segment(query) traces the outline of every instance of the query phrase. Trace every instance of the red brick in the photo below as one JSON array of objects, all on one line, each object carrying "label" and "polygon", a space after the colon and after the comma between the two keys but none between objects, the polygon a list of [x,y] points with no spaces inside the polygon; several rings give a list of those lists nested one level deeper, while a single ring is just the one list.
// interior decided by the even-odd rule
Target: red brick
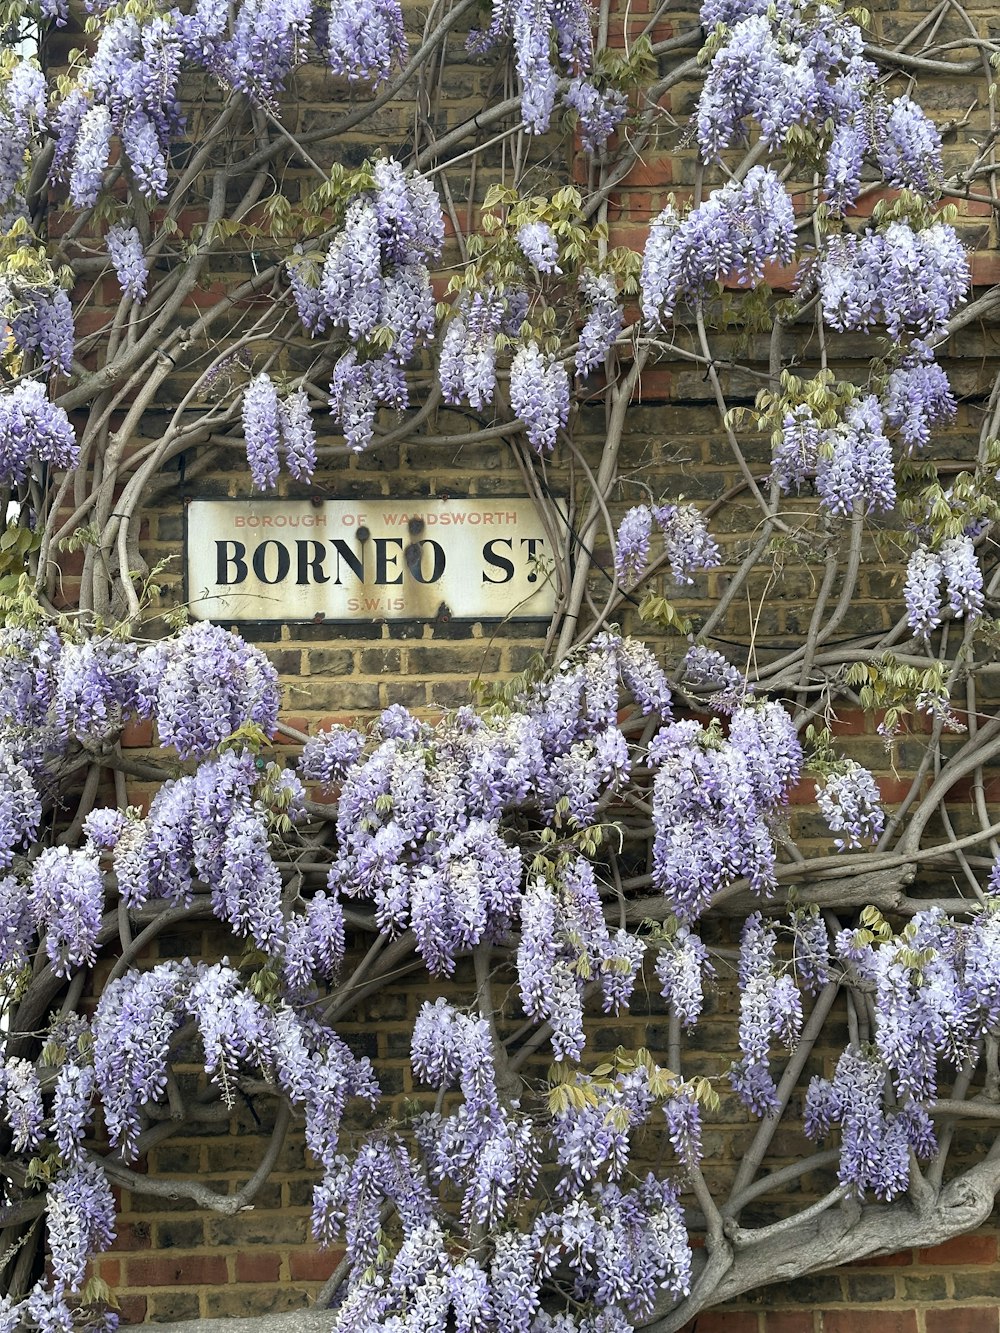
[{"label": "red brick", "polygon": [[105,1257],[95,1262],[96,1274],[110,1286],[115,1287],[121,1282],[121,1264],[119,1260],[110,1260]]},{"label": "red brick", "polygon": [[697,1333],[758,1333],[759,1326],[758,1315],[751,1312],[709,1311],[699,1315],[693,1326]]},{"label": "red brick", "polygon": [[913,1251],[903,1251],[898,1253],[864,1259],[856,1261],[851,1267],[899,1267],[913,1264]]},{"label": "red brick", "polygon": [[332,1274],[343,1256],[343,1252],[338,1250],[310,1250],[299,1252],[293,1251],[290,1255],[290,1275],[293,1280],[324,1281]]},{"label": "red brick", "polygon": [[956,1309],[928,1309],[925,1314],[926,1333],[998,1333],[998,1312],[996,1307],[965,1307]]},{"label": "red brick", "polygon": [[845,215],[849,217],[868,217],[872,215],[875,207],[879,202],[892,203],[897,201],[900,193],[897,189],[886,188],[878,190],[866,189],[854,205],[848,208]]},{"label": "red brick", "polygon": [[[868,719],[864,711],[853,709],[841,709],[831,722],[830,729],[834,735],[862,735],[868,732]],[[872,725],[877,725],[884,715],[872,717]]]},{"label": "red brick", "polygon": [[967,199],[960,195],[951,195],[947,194],[942,197],[942,204],[953,204],[957,205],[960,217],[989,217],[992,213],[992,205],[984,200],[976,199]]},{"label": "red brick", "polygon": [[151,720],[145,721],[131,721],[126,724],[121,733],[121,743],[124,748],[149,748],[153,742],[153,724]]},{"label": "red brick", "polygon": [[123,1294],[118,1296],[120,1318],[123,1325],[141,1324],[145,1322],[147,1310],[147,1301],[145,1296],[132,1294]]},{"label": "red brick", "polygon": [[974,253],[971,257],[972,282],[974,286],[991,286],[1000,282],[1000,255],[989,253]]},{"label": "red brick", "polygon": [[977,1264],[991,1264],[997,1261],[997,1237],[983,1234],[959,1236],[936,1247],[923,1249],[918,1252],[919,1262],[931,1264],[945,1264],[951,1266]]},{"label": "red brick", "polygon": [[811,1311],[766,1312],[764,1326],[767,1333],[814,1333],[814,1317]]},{"label": "red brick", "polygon": [[673,376],[671,372],[659,369],[643,371],[640,377],[638,399],[642,402],[659,401],[671,398],[673,391]]},{"label": "red brick", "polygon": [[276,1282],[279,1278],[280,1268],[280,1257],[274,1254],[242,1253],[237,1256],[236,1265],[236,1282],[246,1282],[263,1284]]},{"label": "red brick", "polygon": [[806,778],[801,780],[790,789],[788,796],[789,803],[796,805],[810,805],[814,803],[816,798],[816,783],[811,779]]},{"label": "red brick", "polygon": [[[822,1311],[821,1326],[823,1333],[917,1333],[916,1315],[914,1311],[889,1311],[882,1309],[874,1311],[852,1310]],[[952,1333],[960,1333],[957,1325]]]},{"label": "red brick", "polygon": [[[119,1223],[117,1234],[111,1248],[115,1250],[131,1251],[149,1249],[151,1245],[151,1228],[149,1222],[140,1221],[132,1223]],[[145,1170],[145,1163],[141,1169]]]},{"label": "red brick", "polygon": [[228,1281],[227,1265],[224,1257],[220,1255],[210,1256],[197,1255],[133,1259],[127,1262],[127,1281],[130,1286],[139,1287],[178,1285],[186,1286],[223,1284]]},{"label": "red brick", "polygon": [[877,777],[877,783],[883,802],[890,804],[898,804],[907,796],[912,785],[911,779],[897,778],[883,775]]},{"label": "red brick", "polygon": [[673,160],[666,156],[655,155],[638,161],[632,166],[622,182],[622,188],[629,189],[638,186],[661,188],[672,180],[673,172]]}]

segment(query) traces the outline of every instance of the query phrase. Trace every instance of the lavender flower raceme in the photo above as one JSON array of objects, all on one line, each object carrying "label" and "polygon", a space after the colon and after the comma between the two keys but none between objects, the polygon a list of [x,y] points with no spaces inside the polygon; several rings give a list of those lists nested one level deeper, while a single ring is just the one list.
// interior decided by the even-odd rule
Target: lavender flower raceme
[{"label": "lavender flower raceme", "polygon": [[862,847],[864,840],[876,840],[882,830],[884,819],[878,787],[871,772],[852,760],[845,760],[843,771],[831,774],[817,790],[817,804],[832,831],[847,835],[835,841],[840,849]]},{"label": "lavender flower raceme", "polygon": [[640,580],[648,565],[652,523],[652,513],[647,505],[631,508],[624,516],[618,530],[615,551],[615,573],[624,587],[631,587]]},{"label": "lavender flower raceme", "polygon": [[938,196],[943,178],[940,135],[936,127],[919,106],[908,97],[902,96],[893,100],[884,116],[878,119],[875,147],[879,165],[887,182],[891,185],[921,193],[931,198]]},{"label": "lavender flower raceme", "polygon": [[966,533],[945,540],[942,544],[940,554],[941,568],[950,609],[953,615],[973,619],[981,614],[983,607],[983,575],[972,540]]},{"label": "lavender flower raceme", "polygon": [[899,429],[902,438],[908,449],[922,448],[928,444],[932,427],[953,417],[956,411],[956,405],[946,373],[934,360],[927,362],[923,361],[897,369],[890,375],[883,401],[883,408],[886,420]]},{"label": "lavender flower raceme", "polygon": [[300,388],[279,405],[279,419],[283,448],[289,472],[298,480],[310,481],[316,466],[316,437],[307,392]]},{"label": "lavender flower raceme", "polygon": [[577,113],[581,139],[584,149],[590,154],[599,154],[605,151],[609,138],[625,116],[628,108],[626,96],[616,88],[599,89],[591,79],[578,76],[572,80],[564,95],[565,105]]},{"label": "lavender flower raceme", "polygon": [[192,626],[168,643],[145,650],[140,659],[139,705],[146,716],[155,715],[162,743],[174,746],[182,757],[205,757],[245,723],[251,721],[270,733],[276,723],[279,698],[276,672],[262,652],[227,631],[208,623]]},{"label": "lavender flower raceme", "polygon": [[672,576],[677,583],[693,583],[693,572],[715,567],[721,562],[718,546],[708,532],[704,521],[696,506],[689,504],[668,504],[654,507],[653,514],[663,533],[665,550]]},{"label": "lavender flower raceme", "polygon": [[642,271],[642,312],[648,326],[656,327],[672,315],[682,299],[702,300],[712,284],[732,275],[741,285],[754,285],[762,280],[766,261],[789,262],[795,250],[794,219],[791,199],[775,173],[767,168],[753,167],[742,182],[734,182],[714,192],[682,221],[671,204],[653,222],[644,253]]},{"label": "lavender flower raceme", "polygon": [[0,479],[6,485],[15,485],[25,480],[41,463],[61,468],[75,467],[79,451],[75,433],[64,410],[49,400],[42,383],[32,380],[22,380],[8,392],[0,393]]},{"label": "lavender flower raceme", "polygon": [[624,325],[624,312],[618,298],[616,285],[611,275],[586,272],[581,276],[580,287],[589,304],[589,310],[581,331],[575,365],[576,373],[584,378],[603,363]]},{"label": "lavender flower raceme", "polygon": [[530,222],[521,226],[517,234],[518,243],[527,260],[541,273],[559,275],[563,272],[558,265],[558,244],[550,226],[543,222]]},{"label": "lavender flower raceme", "polygon": [[662,987],[661,993],[686,1027],[692,1027],[701,1015],[704,1003],[704,979],[714,976],[714,968],[709,959],[708,952],[700,938],[686,926],[680,926],[671,942],[657,953],[656,971]]},{"label": "lavender flower raceme", "polygon": [[68,294],[60,286],[52,290],[37,288],[28,290],[13,305],[13,316],[10,327],[15,343],[24,353],[39,352],[43,367],[60,371],[67,376],[71,370],[75,331],[73,314]]},{"label": "lavender flower raceme", "polygon": [[147,273],[142,243],[138,230],[133,226],[118,224],[109,229],[107,236],[107,248],[122,292],[139,303],[146,297]]},{"label": "lavender flower raceme", "polygon": [[816,476],[817,489],[826,507],[834,513],[850,514],[856,502],[862,504],[867,512],[892,509],[896,499],[891,447],[884,433],[885,425],[877,397],[869,395],[848,407],[842,427],[826,432],[817,460]]},{"label": "lavender flower raceme", "polygon": [[41,930],[46,932],[46,947],[54,973],[66,977],[72,968],[94,963],[104,901],[104,882],[96,857],[88,851],[72,851],[66,846],[44,850],[32,867],[31,884],[32,911]]},{"label": "lavender flower raceme", "polygon": [[244,394],[243,409],[243,427],[248,459],[255,489],[270,490],[276,485],[280,464],[279,455],[280,435],[279,406],[276,388],[268,375],[263,372],[253,380]]},{"label": "lavender flower raceme", "polygon": [[544,357],[536,344],[532,343],[517,350],[512,362],[510,384],[511,403],[519,418],[524,421],[528,438],[538,453],[554,449],[558,430],[566,425],[569,412],[569,378],[564,367],[557,359]]},{"label": "lavender flower raceme", "polygon": [[[907,223],[898,221],[890,223],[883,232],[869,232],[859,238],[851,234],[837,237],[830,246],[820,269],[820,292],[825,320],[837,330],[864,330],[883,323],[893,339],[924,338],[943,331],[952,312],[964,299],[970,282],[968,260],[958,235],[948,224],[937,223],[917,232]],[[913,282],[913,274],[920,273],[920,283]]]},{"label": "lavender flower raceme", "polygon": [[908,624],[916,635],[927,638],[932,630],[940,625],[942,609],[941,586],[943,568],[940,556],[925,546],[919,546],[908,560],[904,598],[906,603]]}]

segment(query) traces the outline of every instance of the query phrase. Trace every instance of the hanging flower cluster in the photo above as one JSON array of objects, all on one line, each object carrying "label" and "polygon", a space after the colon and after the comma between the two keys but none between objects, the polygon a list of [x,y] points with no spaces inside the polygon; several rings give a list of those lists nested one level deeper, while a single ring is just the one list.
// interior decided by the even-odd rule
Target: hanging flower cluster
[{"label": "hanging flower cluster", "polygon": [[785,800],[788,787],[796,781],[801,770],[802,753],[794,727],[780,704],[739,707],[733,714],[728,737],[691,719],[665,727],[649,744],[648,759],[656,771],[653,790],[654,843],[653,848],[653,877],[675,914],[684,923],[692,923],[706,910],[715,894],[743,875],[757,892],[765,891],[774,884],[775,847],[769,821]]},{"label": "hanging flower cluster", "polygon": [[19,194],[26,163],[26,156],[36,133],[45,129],[47,120],[47,89],[44,75],[34,61],[22,59],[13,65],[0,92],[2,103],[0,107],[0,212],[5,213],[19,202]]},{"label": "hanging flower cluster", "polygon": [[689,504],[666,504],[655,506],[640,505],[627,511],[618,529],[615,550],[615,573],[622,585],[628,588],[639,582],[645,573],[649,562],[652,527],[654,519],[663,536],[664,553],[673,579],[678,584],[692,584],[694,573],[718,566],[721,558],[717,544],[708,533],[704,520],[696,506]]},{"label": "hanging flower cluster", "polygon": [[[399,0],[336,0],[323,8],[309,0],[278,4],[247,0],[230,7],[200,0],[186,14],[175,8],[141,20],[129,14],[104,19],[94,54],[82,65],[79,78],[59,104],[51,121],[56,138],[51,177],[67,181],[70,200],[76,208],[90,208],[96,203],[112,159],[112,139],[117,136],[137,189],[149,199],[166,195],[170,143],[185,126],[178,87],[186,66],[204,71],[228,88],[269,106],[313,48],[334,72],[353,81],[381,84],[402,61],[406,46]],[[20,174],[20,162],[33,121],[40,123],[44,114],[44,84],[30,73],[33,67],[26,62],[8,83],[12,136],[7,168],[0,172],[0,188],[8,186],[7,200]]]},{"label": "hanging flower cluster", "polygon": [[[835,6],[825,4],[816,9],[788,2],[767,13],[766,6],[729,7],[726,20],[733,26],[714,56],[699,99],[696,115],[699,147],[706,161],[717,157],[722,150],[745,137],[748,120],[759,124],[762,138],[772,151],[782,148],[792,127],[821,127],[828,118],[840,126],[861,113],[864,96],[878,71],[864,56],[862,31]],[[719,12],[719,6],[705,6],[714,18]]]},{"label": "hanging flower cluster", "polygon": [[279,703],[278,675],[264,654],[237,636],[205,622],[187,628],[174,639],[153,645],[141,654],[137,687],[140,715],[155,716],[162,744],[173,746],[181,757],[205,757],[248,721],[268,732],[274,731]]},{"label": "hanging flower cluster", "polygon": [[550,451],[555,447],[558,431],[566,426],[570,408],[570,386],[568,372],[557,358],[545,355],[534,342],[516,351],[511,365],[510,384],[511,405],[518,417],[524,422],[528,439],[537,452]]},{"label": "hanging flower cluster", "polygon": [[[524,968],[541,967],[535,981],[524,983],[541,1011],[566,1006],[568,1033],[581,1004],[576,980],[568,990],[569,958],[586,956],[595,976],[601,974],[609,1004],[622,1003],[637,962],[623,941],[609,937],[597,912],[597,890],[585,862],[564,874],[558,891],[540,885],[523,897],[520,853],[506,842],[501,822],[508,807],[533,800],[550,816],[580,827],[592,821],[600,795],[629,775],[628,746],[617,724],[618,699],[623,684],[645,711],[669,715],[670,695],[661,667],[642,645],[608,635],[588,654],[530,692],[519,710],[491,719],[464,715],[430,730],[401,710],[386,710],[370,752],[356,733],[339,729],[315,738],[303,755],[303,777],[339,782],[338,850],[329,875],[330,892],[339,898],[370,896],[382,925],[414,931],[418,948],[432,973],[450,973],[457,955],[481,942],[502,939],[515,923],[542,910],[555,912],[566,942],[586,927],[587,944],[575,944],[576,955],[535,957],[530,947],[520,956]],[[557,941],[539,936],[539,947],[551,951]]]},{"label": "hanging flower cluster", "polygon": [[964,299],[970,284],[968,259],[957,233],[946,223],[935,223],[917,232],[908,222],[894,221],[882,231],[867,232],[861,238],[849,233],[833,238],[821,266],[819,284],[824,318],[833,328],[844,331],[866,330],[879,323],[894,340],[925,338],[943,332],[952,313]]},{"label": "hanging flower cluster", "polygon": [[138,229],[133,225],[120,223],[109,228],[106,239],[107,249],[122,292],[137,302],[142,302],[146,294],[148,275],[143,244]]},{"label": "hanging flower cluster", "polygon": [[39,368],[69,374],[71,370],[75,331],[73,314],[68,293],[51,280],[28,288],[18,284],[11,285],[5,280],[0,283],[0,305],[8,322],[14,343],[25,354],[38,354]]},{"label": "hanging flower cluster", "polygon": [[937,552],[925,545],[918,546],[909,559],[904,593],[909,624],[915,635],[926,639],[942,620],[946,604],[951,616],[973,620],[981,614],[983,607],[983,574],[972,537],[965,533],[944,540]]},{"label": "hanging flower cluster", "polygon": [[791,199],[777,175],[769,168],[753,167],[742,182],[733,182],[713,192],[706,201],[682,219],[672,203],[653,221],[642,262],[642,316],[652,329],[669,320],[682,300],[704,300],[714,284],[731,276],[743,286],[762,281],[765,262],[790,262],[795,250],[794,217]]},{"label": "hanging flower cluster", "polygon": [[727,148],[746,140],[749,122],[755,122],[767,147],[774,153],[811,132],[823,149],[823,181],[830,207],[838,214],[854,204],[860,192],[863,163],[870,159],[888,184],[934,199],[939,195],[943,176],[940,133],[921,108],[905,94],[886,104],[878,94],[876,66],[865,57],[862,30],[837,4],[809,5],[792,0],[775,5],[709,2],[702,7],[702,23],[709,31],[721,22],[729,28],[713,56],[696,112],[698,140],[703,159],[711,161]]},{"label": "hanging flower cluster", "polygon": [[593,54],[592,25],[595,13],[587,0],[523,0],[519,3],[495,0],[491,24],[485,31],[472,33],[468,48],[479,55],[492,51],[503,39],[512,38],[516,70],[521,82],[521,113],[529,133],[542,134],[549,128],[559,86],[559,64],[573,75],[564,102],[579,115],[585,148],[591,152],[600,151],[625,112],[625,98],[614,89],[601,90],[589,76]]},{"label": "hanging flower cluster", "polygon": [[515,337],[519,331],[527,306],[527,294],[515,290],[492,289],[462,294],[442,339],[439,374],[445,401],[454,405],[464,400],[480,411],[492,403],[496,387],[496,340],[498,336]]},{"label": "hanging flower cluster", "polygon": [[[421,175],[407,175],[399,163],[390,158],[371,164],[372,186],[349,200],[343,222],[320,265],[318,255],[289,262],[292,293],[303,326],[314,336],[329,329],[337,331],[352,345],[337,361],[330,388],[330,406],[350,448],[361,451],[371,443],[376,412],[382,405],[402,409],[410,401],[403,371],[417,349],[434,335],[435,305],[427,264],[440,256],[444,234],[441,207],[433,187]],[[267,410],[256,432],[268,440],[261,457],[273,458],[274,410],[268,395]],[[259,466],[263,479],[271,473]]]},{"label": "hanging flower cluster", "polygon": [[245,390],[242,413],[245,443],[254,486],[258,490],[272,489],[276,485],[282,456],[286,459],[289,471],[297,480],[310,481],[316,464],[316,439],[307,392],[301,388],[292,392],[283,402],[279,400],[277,390],[269,375],[261,372]]}]

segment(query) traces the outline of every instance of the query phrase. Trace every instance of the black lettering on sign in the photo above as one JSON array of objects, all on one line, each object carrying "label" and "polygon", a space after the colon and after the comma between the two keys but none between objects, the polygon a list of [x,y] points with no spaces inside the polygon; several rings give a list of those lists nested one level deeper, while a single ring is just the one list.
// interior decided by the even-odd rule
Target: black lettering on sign
[{"label": "black lettering on sign", "polygon": [[[446,564],[446,559],[444,550],[439,543],[431,539],[423,539],[410,545],[406,550],[406,563],[414,579],[421,584],[431,584],[437,582],[443,575]],[[431,547],[433,560],[431,571],[426,578],[423,573],[423,552],[425,547]]]},{"label": "black lettering on sign", "polygon": [[495,578],[490,576],[485,569],[482,575],[482,582],[492,584],[502,584],[512,581],[514,574],[514,562],[496,549],[501,546],[506,546],[512,553],[512,539],[493,539],[485,543],[483,550],[483,557],[487,564],[500,571],[503,577]]},{"label": "black lettering on sign", "polygon": [[[287,576],[290,570],[291,561],[289,553],[284,544],[273,539],[268,539],[260,544],[253,553],[252,563],[254,572],[259,581],[269,585],[273,585],[282,582]],[[269,561],[268,548],[274,548],[275,554],[274,567],[274,577],[268,577],[268,565]]]},{"label": "black lettering on sign", "polygon": [[345,539],[334,539],[329,543],[334,549],[337,559],[337,573],[333,583],[338,586],[342,585],[341,570],[341,561],[346,563],[357,579],[363,583],[364,577],[363,550],[360,554],[352,550]]},{"label": "black lettering on sign", "polygon": [[[217,570],[216,585],[229,586],[237,585],[245,581],[248,575],[248,570],[245,558],[246,554],[246,546],[243,542],[216,540]],[[232,567],[234,576],[230,577],[230,567]]]},{"label": "black lettering on sign", "polygon": [[[403,576],[401,569],[396,578],[389,578],[390,566],[395,573],[399,560],[399,555],[403,548],[403,540],[399,538],[392,538],[376,537],[374,541],[376,552],[376,567],[375,584],[384,586],[402,584]],[[396,551],[390,554],[389,547],[396,547]]]},{"label": "black lettering on sign", "polygon": [[[296,543],[297,557],[297,580],[297,585],[322,584],[329,581],[329,575],[322,569],[326,553],[322,542],[299,539]],[[309,548],[313,548],[311,556]]]},{"label": "black lettering on sign", "polygon": [[[544,545],[544,540],[539,538],[522,538],[520,543],[522,547],[527,547],[527,554],[529,563],[535,560],[537,555],[537,548]],[[536,582],[538,578],[537,570],[532,570],[527,577],[527,582],[532,583]]]}]

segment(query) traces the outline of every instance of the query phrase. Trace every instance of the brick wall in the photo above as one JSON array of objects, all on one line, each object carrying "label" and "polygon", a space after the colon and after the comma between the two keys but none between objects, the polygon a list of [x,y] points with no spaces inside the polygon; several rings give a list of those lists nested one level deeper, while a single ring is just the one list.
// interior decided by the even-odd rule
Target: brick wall
[{"label": "brick wall", "polygon": [[[308,1237],[310,1194],[317,1173],[295,1133],[253,1210],[230,1218],[205,1212],[184,1199],[152,1200],[121,1192],[120,1238],[97,1270],[120,1292],[123,1317],[134,1323],[192,1316],[275,1312],[299,1306],[318,1290],[341,1256],[317,1250]],[[467,700],[470,679],[506,677],[525,668],[545,637],[543,623],[371,623],[242,626],[244,634],[267,650],[283,678],[287,721],[308,734],[335,721],[368,720],[389,704],[401,703],[431,715]],[[997,1231],[991,1230],[927,1251],[907,1253],[768,1289],[693,1321],[690,1333],[1000,1333],[1000,1272]],[[703,374],[681,361],[658,364],[645,373],[629,421],[628,459],[656,493],[713,504],[712,528],[723,547],[725,562],[674,601],[695,618],[711,606],[755,531],[758,515],[740,494],[718,504],[740,481]],[[325,468],[308,491],[284,480],[280,493],[369,499],[397,495],[523,495],[520,471],[503,440],[458,445],[406,442]],[[261,1150],[266,1100],[192,1134],[178,1134],[150,1152],[142,1167],[159,1179],[195,1177],[233,1190],[250,1174]],[[763,572],[719,632],[733,655],[775,652],[804,629],[817,568],[807,550],[787,556],[776,595],[757,613],[767,576]],[[339,1029],[356,1051],[372,1056],[390,1101],[417,1096],[406,1060],[412,1021],[423,998],[441,989],[404,984],[365,1001]],[[693,185],[692,159],[666,128],[609,202],[612,242],[642,249],[649,223],[673,189],[683,196]],[[994,327],[966,329],[946,365],[962,403],[957,421],[935,438],[931,455],[948,460],[967,457],[1000,350]],[[180,460],[171,492],[148,509],[142,550],[150,564],[179,550],[185,498],[247,495],[246,461],[235,452],[191,482]],[[888,753],[873,731],[876,719],[842,709],[833,728],[861,761],[874,767],[886,802],[901,800],[914,764],[914,740],[904,737]],[[841,629],[844,637],[888,625],[887,599],[898,600],[902,574],[871,548],[856,599]],[[437,100],[444,126],[457,124],[489,93],[492,70],[468,64],[459,38],[454,38]],[[750,1121],[731,1097],[705,1133],[708,1179],[723,1181],[747,1144]],[[667,1045],[655,984],[650,986],[648,1013],[636,1012],[627,1023],[597,1019],[596,1050],[646,1043],[655,1051]],[[721,1074],[731,1059],[733,996],[723,992],[698,1034],[693,1073]],[[974,252],[974,273],[981,284],[1000,279],[989,205],[960,199],[960,230]],[[303,76],[290,125],[299,130],[346,109],[324,81]],[[966,86],[943,77],[922,77],[919,97],[941,121],[962,120],[972,100]],[[804,782],[791,798],[790,831],[806,846],[829,848],[829,837],[812,806],[812,787]],[[879,41],[896,42],[923,7],[915,0],[911,8],[878,5],[872,21]],[[575,438],[592,466],[599,459],[605,431],[602,410],[584,407],[575,422]],[[151,957],[218,954],[215,935],[161,936]],[[987,125],[979,107],[946,141],[948,167],[958,164]],[[406,139],[411,108],[402,100],[378,113],[377,132],[388,145]],[[468,430],[464,415],[441,409],[425,428],[439,438]],[[248,258],[234,253],[230,267],[220,266],[205,302],[248,271]],[[357,133],[337,145],[341,161],[359,163],[372,149],[370,133]],[[649,18],[648,0],[630,4],[617,29],[633,38]],[[836,365],[868,356],[861,342],[834,338],[831,350]],[[793,1127],[776,1140],[777,1163],[800,1155],[805,1142]],[[683,119],[691,109],[693,85],[673,89],[664,109]],[[747,461],[760,473],[770,460],[767,441],[755,437],[745,442]],[[968,10],[983,37],[995,26],[995,6],[968,5]],[[757,385],[726,377],[733,402],[748,401]],[[690,14],[673,16],[655,32],[659,39],[693,24]],[[939,41],[966,36],[958,16],[943,19]],[[125,741],[138,756],[151,741],[148,729],[134,728]],[[67,557],[62,594],[72,606],[74,562]],[[822,1182],[806,1180],[787,1203],[819,1190]],[[180,595],[176,576],[167,576],[164,602]],[[616,516],[635,499],[625,491],[613,499]],[[660,645],[668,660],[684,651],[678,640]],[[147,801],[152,791],[135,782],[132,798]],[[623,608],[624,628],[636,628],[634,610]],[[159,432],[152,413],[143,429],[150,439]],[[181,369],[173,388],[179,394],[190,380]],[[451,184],[464,209],[463,179]],[[607,566],[611,556],[602,538],[599,554]]]}]

